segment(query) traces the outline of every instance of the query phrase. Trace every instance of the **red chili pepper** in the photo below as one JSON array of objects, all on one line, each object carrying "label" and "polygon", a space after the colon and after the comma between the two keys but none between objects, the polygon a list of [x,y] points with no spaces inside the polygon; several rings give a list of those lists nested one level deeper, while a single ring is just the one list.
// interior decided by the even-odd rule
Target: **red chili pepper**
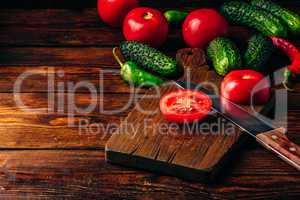
[{"label": "red chili pepper", "polygon": [[274,46],[275,46],[283,51],[288,55],[291,60],[294,60],[295,56],[299,54],[299,49],[292,44],[286,40],[282,38],[274,36],[271,36],[271,38],[273,42]]},{"label": "red chili pepper", "polygon": [[300,53],[297,55],[296,55],[291,65],[288,66],[288,69],[293,72],[297,75],[300,75]]},{"label": "red chili pepper", "polygon": [[293,90],[290,86],[290,81],[292,77],[296,75],[300,75],[300,52],[298,48],[288,41],[282,38],[274,36],[269,37],[272,39],[274,46],[282,50],[289,58],[291,62],[292,63],[288,66],[287,67],[284,74],[284,79],[283,84],[286,89],[290,91],[294,91]]}]

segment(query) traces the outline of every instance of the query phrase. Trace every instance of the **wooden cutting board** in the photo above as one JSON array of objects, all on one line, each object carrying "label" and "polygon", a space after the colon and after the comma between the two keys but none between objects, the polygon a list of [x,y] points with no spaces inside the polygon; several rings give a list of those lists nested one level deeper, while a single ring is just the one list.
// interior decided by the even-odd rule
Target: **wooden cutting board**
[{"label": "wooden cutting board", "polygon": [[[233,156],[235,152],[247,138],[238,128],[221,117],[217,115],[210,116],[204,121],[186,126],[179,126],[175,124],[171,124],[165,121],[159,110],[159,96],[174,90],[179,89],[171,82],[160,87],[159,91],[153,88],[148,90],[145,95],[137,102],[135,107],[121,123],[120,127],[111,137],[107,143],[105,149],[107,161],[113,163],[152,171],[164,174],[176,176],[189,180],[207,182],[216,181],[215,177],[220,173],[225,165]],[[201,49],[182,49],[177,52],[176,58],[178,63],[185,68],[185,75],[180,79],[185,79],[197,83],[213,83],[219,87],[221,79],[206,63],[205,54]],[[256,111],[261,111],[262,107],[256,107]]]}]

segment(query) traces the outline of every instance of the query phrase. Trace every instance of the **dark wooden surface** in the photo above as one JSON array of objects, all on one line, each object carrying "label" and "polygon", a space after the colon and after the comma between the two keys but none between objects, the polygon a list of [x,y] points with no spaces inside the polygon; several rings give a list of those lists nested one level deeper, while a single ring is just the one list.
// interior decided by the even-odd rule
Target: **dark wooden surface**
[{"label": "dark wooden surface", "polygon": [[[11,0],[6,2],[1,2],[0,19],[0,145],[0,199],[7,199],[154,199],[300,199],[300,177],[297,171],[254,143],[250,143],[241,150],[224,175],[220,182],[213,185],[187,182],[180,179],[112,165],[105,163],[103,148],[110,135],[102,133],[81,135],[78,131],[78,118],[105,124],[118,123],[131,110],[132,105],[122,113],[115,115],[103,114],[96,110],[92,113],[86,115],[77,113],[73,118],[74,126],[67,127],[67,114],[56,109],[46,113],[42,108],[47,108],[47,72],[55,74],[59,83],[86,81],[97,84],[99,71],[106,69],[119,69],[111,56],[111,49],[123,39],[119,30],[108,28],[98,19],[94,0],[89,1],[29,0]],[[127,101],[131,92],[115,71],[104,75],[104,93],[98,100],[104,99],[105,108],[110,109],[122,107]],[[288,130],[293,141],[299,144],[300,93],[289,93]],[[26,105],[32,108],[40,108],[38,112],[26,112],[16,106],[12,92],[15,82],[20,74],[28,70],[37,73],[24,83],[20,94]],[[142,5],[152,5],[163,9],[182,5],[189,10],[196,6],[218,4],[200,0],[178,1],[154,1],[144,0]],[[179,30],[172,30],[167,45],[161,50],[174,56],[177,49],[183,47]],[[84,107],[89,104],[90,98],[85,89],[77,89],[75,97],[76,104]],[[238,27],[232,27],[232,34],[238,38],[246,38],[250,33],[249,29]],[[294,0],[282,1],[281,3],[300,14],[300,6],[299,1]],[[66,91],[54,88],[52,92],[58,97],[67,96]],[[273,60],[274,65],[286,62],[284,57],[275,56]],[[57,77],[58,70],[64,70],[65,77]],[[300,48],[300,38],[291,38]]]}]

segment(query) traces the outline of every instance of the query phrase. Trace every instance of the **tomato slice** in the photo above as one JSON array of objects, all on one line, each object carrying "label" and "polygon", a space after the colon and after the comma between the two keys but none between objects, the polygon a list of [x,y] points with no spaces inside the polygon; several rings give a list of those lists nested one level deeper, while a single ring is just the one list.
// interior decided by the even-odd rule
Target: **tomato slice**
[{"label": "tomato slice", "polygon": [[211,110],[212,106],[212,102],[209,96],[204,93],[199,91],[185,90],[179,90],[167,94],[161,98],[160,103],[160,109],[162,114],[163,114],[167,121],[179,123],[189,123],[200,120],[207,116]]}]

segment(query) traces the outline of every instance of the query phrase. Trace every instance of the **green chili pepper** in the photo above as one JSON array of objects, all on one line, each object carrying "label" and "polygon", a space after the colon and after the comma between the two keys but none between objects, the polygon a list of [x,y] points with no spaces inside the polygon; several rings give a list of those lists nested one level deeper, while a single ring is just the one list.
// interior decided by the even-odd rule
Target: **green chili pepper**
[{"label": "green chili pepper", "polygon": [[182,23],[189,13],[184,11],[173,10],[169,10],[164,13],[164,15],[166,18],[169,24],[170,25],[174,26],[178,26],[182,24]]},{"label": "green chili pepper", "polygon": [[135,63],[131,61],[123,62],[121,60],[117,55],[116,50],[114,47],[113,52],[114,57],[120,66],[121,68],[121,75],[124,81],[134,85],[134,86],[138,86],[147,88],[164,83],[164,80],[146,71],[140,67],[135,64]]}]

